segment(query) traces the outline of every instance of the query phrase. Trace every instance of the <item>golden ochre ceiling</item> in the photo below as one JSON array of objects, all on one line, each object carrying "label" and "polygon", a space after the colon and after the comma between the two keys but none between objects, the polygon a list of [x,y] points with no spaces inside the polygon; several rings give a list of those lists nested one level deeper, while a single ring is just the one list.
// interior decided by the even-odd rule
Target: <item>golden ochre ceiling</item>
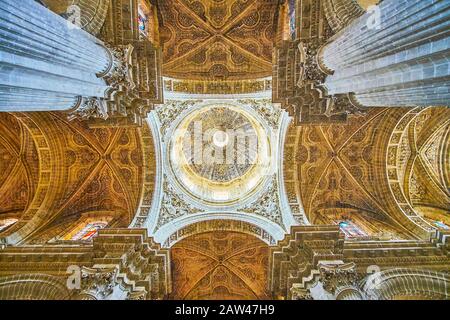
[{"label": "golden ochre ceiling", "polygon": [[269,247],[262,241],[251,235],[228,231],[214,231],[191,236],[177,243],[171,250],[173,282],[173,299],[203,300],[242,299],[268,299],[267,282]]},{"label": "golden ochre ceiling", "polygon": [[431,225],[436,221],[448,221],[450,194],[448,187],[448,173],[449,124],[447,108],[410,109],[400,108],[373,108],[364,116],[352,119],[350,123],[318,126],[290,127],[285,146],[284,170],[286,187],[289,199],[294,211],[298,211],[298,205],[302,205],[311,223],[316,224],[331,224],[341,220],[353,220],[364,229],[369,236],[377,236],[391,238],[407,238],[417,231],[411,222],[421,223],[415,216],[421,217]]},{"label": "golden ochre ceiling", "polygon": [[268,0],[264,1],[254,0],[176,0],[170,1],[158,0],[160,31],[161,40],[163,44],[164,60],[163,72],[165,76],[181,79],[210,80],[230,80],[255,79],[271,75],[272,48],[275,31],[276,9],[278,5],[278,0]]},{"label": "golden ochre ceiling", "polygon": [[[57,113],[42,113],[12,114],[2,113],[0,117],[0,193],[0,218],[14,218],[20,220],[2,236],[14,234],[18,242],[24,237],[36,242],[47,241],[54,237],[62,236],[60,232],[67,231],[81,219],[109,217],[110,226],[127,227],[132,220],[142,196],[143,180],[143,147],[142,132],[149,128],[89,128],[86,123],[78,121],[67,121],[65,115]],[[153,168],[145,174],[151,177]]]}]

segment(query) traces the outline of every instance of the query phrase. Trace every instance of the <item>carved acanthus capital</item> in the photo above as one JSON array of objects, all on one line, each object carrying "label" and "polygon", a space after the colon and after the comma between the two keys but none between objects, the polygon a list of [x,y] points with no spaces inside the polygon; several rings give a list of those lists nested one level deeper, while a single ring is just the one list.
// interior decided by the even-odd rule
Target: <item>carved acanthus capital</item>
[{"label": "carved acanthus capital", "polygon": [[342,94],[331,96],[328,101],[325,113],[326,116],[330,117],[334,115],[342,114],[361,115],[365,114],[365,109],[355,100],[353,92],[348,94]]},{"label": "carved acanthus capital", "polygon": [[317,84],[323,84],[328,74],[323,71],[322,70],[319,65],[318,57],[319,49],[321,48],[322,42],[315,39],[308,42],[300,42],[298,45],[298,49],[300,53],[300,73],[299,80],[297,86],[301,88],[308,82],[313,82]]},{"label": "carved acanthus capital", "polygon": [[85,98],[80,97],[77,106],[75,106],[73,111],[69,114],[68,118],[70,121],[75,119],[86,120],[94,118],[97,118],[106,120],[108,117],[108,113],[106,101],[102,99],[93,97]]},{"label": "carved acanthus capital", "polygon": [[291,291],[291,296],[292,300],[313,300],[313,298],[311,294],[309,289],[297,287],[292,287],[290,291]]},{"label": "carved acanthus capital", "polygon": [[352,288],[357,288],[358,276],[355,263],[331,262],[323,262],[318,265],[319,267],[321,281],[325,290],[335,295],[342,291],[343,289]]},{"label": "carved acanthus capital", "polygon": [[103,300],[112,294],[114,289],[117,272],[117,268],[106,269],[102,269],[83,267],[81,270],[81,287],[77,296],[83,299],[88,298],[99,300]]},{"label": "carved acanthus capital", "polygon": [[109,68],[103,73],[98,75],[98,77],[103,78],[111,88],[112,90],[116,90],[121,87],[125,87],[130,90],[135,89],[135,84],[133,80],[132,71],[132,55],[134,48],[131,44],[127,45],[113,46],[106,44],[105,47],[111,58]]}]

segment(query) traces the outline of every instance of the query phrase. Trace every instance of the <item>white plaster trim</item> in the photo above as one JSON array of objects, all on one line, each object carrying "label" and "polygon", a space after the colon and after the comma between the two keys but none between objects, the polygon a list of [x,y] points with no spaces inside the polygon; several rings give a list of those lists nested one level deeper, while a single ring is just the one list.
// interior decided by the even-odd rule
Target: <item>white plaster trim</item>
[{"label": "white plaster trim", "polygon": [[250,213],[228,212],[220,212],[208,211],[210,212],[201,213],[180,217],[171,221],[160,228],[153,236],[156,242],[163,243],[173,234],[179,230],[189,225],[195,224],[200,222],[214,220],[234,220],[241,221],[255,225],[265,231],[276,241],[282,240],[285,236],[285,231],[277,224],[263,217]]}]

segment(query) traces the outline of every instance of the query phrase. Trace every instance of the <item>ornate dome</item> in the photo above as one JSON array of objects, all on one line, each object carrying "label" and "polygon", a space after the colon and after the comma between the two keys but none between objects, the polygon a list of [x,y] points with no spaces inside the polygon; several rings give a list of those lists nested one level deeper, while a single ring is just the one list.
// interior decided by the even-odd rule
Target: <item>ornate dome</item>
[{"label": "ornate dome", "polygon": [[[198,175],[206,179],[217,182],[229,182],[242,176],[249,171],[253,164],[257,161],[258,149],[257,133],[251,122],[243,114],[226,107],[220,106],[210,108],[205,112],[199,114],[192,120],[187,129],[187,138],[183,143],[183,150],[187,161],[193,171]],[[193,147],[197,134],[203,148]]]},{"label": "ornate dome", "polygon": [[266,171],[270,169],[271,150],[265,127],[248,111],[229,104],[212,104],[193,111],[179,123],[172,137],[169,149],[170,167],[177,182],[190,194],[208,204],[215,203],[225,204],[241,200],[250,194],[264,179]]}]

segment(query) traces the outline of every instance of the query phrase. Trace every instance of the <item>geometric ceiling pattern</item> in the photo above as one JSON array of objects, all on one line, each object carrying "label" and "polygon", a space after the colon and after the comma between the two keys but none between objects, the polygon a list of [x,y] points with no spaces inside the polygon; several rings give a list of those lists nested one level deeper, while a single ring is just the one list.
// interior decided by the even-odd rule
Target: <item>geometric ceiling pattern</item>
[{"label": "geometric ceiling pattern", "polygon": [[[14,227],[7,230],[10,235],[28,224],[30,226],[19,231],[20,236],[29,238],[32,234],[20,234],[24,230],[29,230],[33,224],[33,236],[37,242],[46,241],[73,225],[85,215],[92,214],[99,217],[106,216],[111,217],[113,225],[127,227],[133,218],[141,197],[143,172],[142,148],[141,144],[140,129],[130,128],[89,128],[86,123],[79,121],[68,121],[63,113],[32,113],[11,115],[4,113],[0,115],[0,150],[2,155],[0,181],[0,189],[2,196],[0,202],[0,218],[13,217],[19,220]],[[46,236],[41,238],[38,234]]]},{"label": "geometric ceiling pattern", "polygon": [[228,300],[267,299],[271,296],[267,291],[267,282],[269,247],[262,241],[251,235],[229,231],[217,231],[203,233],[188,237],[174,245],[171,250],[173,294],[171,298],[178,300],[182,299],[193,300]]},{"label": "geometric ceiling pattern", "polygon": [[173,78],[195,80],[234,80],[253,79],[270,76],[271,72],[272,51],[275,28],[276,11],[278,4],[277,0],[262,1],[254,0],[176,0],[170,1],[158,0],[160,37],[163,48],[163,74]]},{"label": "geometric ceiling pattern", "polygon": [[354,118],[349,123],[318,126],[308,125],[290,128],[285,144],[284,171],[287,193],[294,212],[299,211],[300,204],[312,224],[334,224],[339,221],[348,220],[353,221],[370,236],[398,239],[418,236],[413,231],[415,227],[407,217],[417,215],[414,222],[426,227],[425,220],[431,227],[437,220],[448,224],[450,208],[450,193],[448,189],[450,134],[449,108],[410,109],[390,108],[371,108],[366,115]]},{"label": "geometric ceiling pattern", "polygon": [[38,178],[37,153],[36,148],[30,134],[25,130],[23,130],[19,122],[16,118],[7,114],[0,116],[0,213],[0,217],[5,218],[16,218],[21,215],[28,205],[31,196],[35,191]]},{"label": "geometric ceiling pattern", "polygon": [[421,214],[427,220],[432,221],[441,221],[449,225],[450,221],[450,191],[449,187],[450,163],[450,109],[446,108],[429,108],[420,113],[405,129],[402,135],[401,146],[401,156],[398,168],[399,174],[402,178],[402,188],[406,198],[414,210]]}]

